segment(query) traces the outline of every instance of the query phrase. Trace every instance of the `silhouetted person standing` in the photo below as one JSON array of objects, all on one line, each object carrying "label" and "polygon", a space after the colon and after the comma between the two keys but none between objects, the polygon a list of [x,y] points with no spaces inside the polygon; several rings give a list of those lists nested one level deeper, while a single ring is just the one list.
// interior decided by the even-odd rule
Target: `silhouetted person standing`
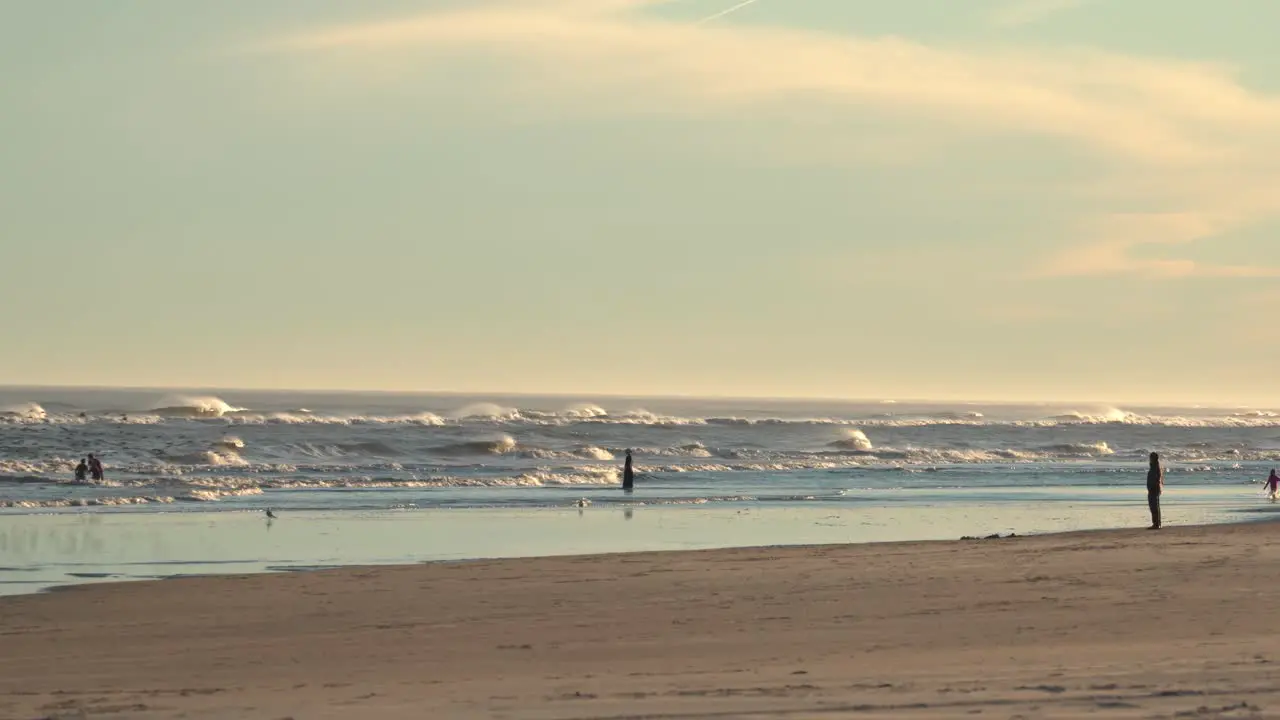
[{"label": "silhouetted person standing", "polygon": [[97,481],[102,481],[104,478],[104,469],[99,459],[92,454],[88,454],[88,467],[92,480]]},{"label": "silhouetted person standing", "polygon": [[1151,515],[1152,524],[1149,529],[1160,529],[1162,523],[1161,516],[1160,500],[1162,492],[1164,479],[1164,472],[1160,464],[1158,453],[1152,452],[1150,456],[1150,464],[1147,476],[1147,483],[1148,502]]},{"label": "silhouetted person standing", "polygon": [[634,475],[632,453],[630,449],[626,450],[623,474],[623,490],[628,491],[633,490],[634,480]]},{"label": "silhouetted person standing", "polygon": [[86,481],[88,470],[87,460],[82,458],[79,464],[75,468],[74,473],[76,483],[82,483]]}]

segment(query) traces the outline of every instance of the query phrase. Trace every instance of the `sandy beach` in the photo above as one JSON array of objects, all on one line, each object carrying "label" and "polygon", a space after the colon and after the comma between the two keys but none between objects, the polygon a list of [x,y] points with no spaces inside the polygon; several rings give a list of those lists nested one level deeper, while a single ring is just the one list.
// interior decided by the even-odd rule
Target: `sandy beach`
[{"label": "sandy beach", "polygon": [[1280,563],[1280,523],[1033,536],[990,540],[723,550],[484,561],[93,585],[0,600],[0,717],[260,718],[439,717],[568,718],[663,717],[1081,717],[1267,716],[1280,708],[1275,567]]}]

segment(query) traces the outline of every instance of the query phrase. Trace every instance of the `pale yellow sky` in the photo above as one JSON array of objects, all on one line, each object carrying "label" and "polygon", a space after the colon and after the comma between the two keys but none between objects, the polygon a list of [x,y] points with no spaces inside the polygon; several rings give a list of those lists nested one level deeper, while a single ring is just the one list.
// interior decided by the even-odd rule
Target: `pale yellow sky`
[{"label": "pale yellow sky", "polygon": [[1262,0],[1216,5],[1188,0],[975,0],[968,2],[505,0],[231,3],[194,9],[149,0],[84,7],[30,2],[0,7],[0,79],[15,97],[0,129],[12,141],[4,162],[0,298],[5,304],[0,383],[678,394],[1280,403],[1274,372],[1280,287],[1280,68],[1268,29],[1280,25],[1280,5]]}]

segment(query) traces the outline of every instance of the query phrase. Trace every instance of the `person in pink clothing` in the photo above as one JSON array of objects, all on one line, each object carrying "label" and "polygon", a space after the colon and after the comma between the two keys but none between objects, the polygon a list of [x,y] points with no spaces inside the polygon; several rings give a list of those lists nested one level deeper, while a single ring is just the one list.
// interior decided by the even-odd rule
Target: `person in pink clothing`
[{"label": "person in pink clothing", "polygon": [[1272,469],[1269,477],[1266,482],[1267,494],[1270,500],[1275,501],[1280,493],[1280,477],[1275,469]]}]

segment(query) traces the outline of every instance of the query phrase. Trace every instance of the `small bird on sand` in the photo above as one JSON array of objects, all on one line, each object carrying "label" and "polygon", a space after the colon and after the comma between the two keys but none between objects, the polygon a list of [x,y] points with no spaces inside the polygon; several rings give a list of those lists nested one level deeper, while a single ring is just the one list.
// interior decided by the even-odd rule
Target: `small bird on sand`
[{"label": "small bird on sand", "polygon": [[276,519],[277,516],[275,516],[271,508],[267,508],[265,511],[266,517],[269,519]]}]

